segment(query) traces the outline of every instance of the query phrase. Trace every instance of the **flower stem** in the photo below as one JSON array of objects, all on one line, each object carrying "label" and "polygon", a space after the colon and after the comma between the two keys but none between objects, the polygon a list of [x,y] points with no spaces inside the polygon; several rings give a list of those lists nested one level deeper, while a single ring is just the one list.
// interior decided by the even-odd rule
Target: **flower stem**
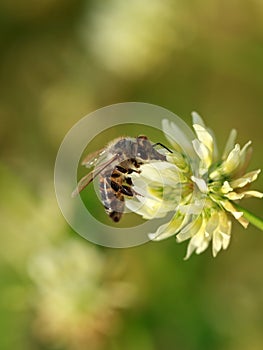
[{"label": "flower stem", "polygon": [[252,224],[256,227],[260,229],[261,230],[263,230],[263,219],[260,218],[250,212],[239,205],[235,203],[233,203],[234,205],[238,210],[243,212],[244,219],[245,218]]}]

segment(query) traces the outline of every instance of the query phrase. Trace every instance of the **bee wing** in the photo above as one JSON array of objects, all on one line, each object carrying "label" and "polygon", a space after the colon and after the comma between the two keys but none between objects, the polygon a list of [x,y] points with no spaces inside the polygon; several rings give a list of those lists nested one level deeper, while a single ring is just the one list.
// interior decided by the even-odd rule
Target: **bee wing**
[{"label": "bee wing", "polygon": [[107,167],[118,158],[118,155],[116,155],[112,157],[112,158],[105,162],[101,164],[97,167],[82,178],[81,179],[78,184],[76,188],[72,193],[72,197],[74,197],[81,192],[84,188],[88,186],[90,182],[92,182],[95,177],[96,177]]},{"label": "bee wing", "polygon": [[[79,194],[94,178],[95,176],[95,171],[91,171],[86,175],[79,181],[77,186],[76,188],[72,193],[72,197],[76,197],[78,193]],[[98,172],[97,176],[99,174]]]},{"label": "bee wing", "polygon": [[94,165],[98,158],[106,152],[106,148],[105,147],[101,149],[87,155],[82,162],[81,165],[83,165],[88,168],[94,166]]}]

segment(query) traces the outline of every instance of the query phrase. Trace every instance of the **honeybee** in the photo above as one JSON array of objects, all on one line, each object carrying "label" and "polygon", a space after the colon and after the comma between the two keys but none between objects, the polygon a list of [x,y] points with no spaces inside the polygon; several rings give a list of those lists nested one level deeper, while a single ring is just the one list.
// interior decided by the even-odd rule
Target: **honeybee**
[{"label": "honeybee", "polygon": [[167,147],[160,143],[152,144],[146,136],[142,135],[136,138],[124,137],[115,139],[105,147],[87,156],[81,163],[88,168],[94,166],[96,162],[101,156],[106,155],[108,160],[100,163],[90,172],[81,179],[72,194],[73,198],[92,182],[95,177],[99,176],[99,190],[102,202],[106,212],[111,219],[115,222],[119,222],[123,214],[125,206],[125,196],[130,198],[138,195],[133,188],[133,183],[130,175],[133,173],[140,173],[140,166],[152,160],[166,161],[166,156],[158,152],[154,147],[159,145],[171,152]]}]

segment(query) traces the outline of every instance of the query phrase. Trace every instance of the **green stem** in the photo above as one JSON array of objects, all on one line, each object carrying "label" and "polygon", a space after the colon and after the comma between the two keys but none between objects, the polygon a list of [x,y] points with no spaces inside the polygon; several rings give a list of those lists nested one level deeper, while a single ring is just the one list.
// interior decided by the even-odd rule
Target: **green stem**
[{"label": "green stem", "polygon": [[250,212],[239,205],[235,203],[232,204],[238,209],[236,210],[241,211],[245,214],[243,214],[244,218],[245,218],[252,224],[256,227],[260,229],[261,230],[263,230],[263,219],[260,218]]}]

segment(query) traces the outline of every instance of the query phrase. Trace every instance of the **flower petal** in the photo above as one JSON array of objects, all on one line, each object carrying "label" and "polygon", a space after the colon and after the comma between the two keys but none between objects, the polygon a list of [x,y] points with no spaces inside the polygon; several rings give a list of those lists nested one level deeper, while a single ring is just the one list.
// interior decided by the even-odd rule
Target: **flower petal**
[{"label": "flower petal", "polygon": [[217,253],[221,250],[222,244],[222,237],[219,230],[217,229],[213,234],[212,249],[213,257],[216,257]]},{"label": "flower petal", "polygon": [[183,172],[188,172],[189,170],[189,165],[187,159],[183,154],[176,151],[172,152],[174,153],[170,153],[166,155],[167,161],[171,163],[176,165],[176,167],[180,169]]},{"label": "flower petal", "polygon": [[166,119],[162,119],[162,125],[163,133],[164,131],[166,137],[175,150],[179,151],[179,152],[183,150],[185,153],[191,155],[189,156],[194,156],[194,153],[193,148],[191,143],[192,135],[188,134],[187,136],[182,130],[182,128],[178,126],[174,123]]},{"label": "flower petal", "polygon": [[138,201],[137,201],[133,199],[127,199],[125,202],[126,207],[137,214],[142,216],[142,218],[147,219],[160,218],[166,216],[168,212],[172,210],[172,207],[168,208],[167,204],[165,202],[150,198],[146,197],[140,198],[139,196],[137,197]]},{"label": "flower petal", "polygon": [[199,230],[202,224],[202,218],[200,214],[199,216],[184,227],[178,234],[176,238],[178,243],[186,240],[195,235]]},{"label": "flower petal", "polygon": [[233,189],[230,185],[228,181],[224,181],[224,183],[222,187],[221,188],[222,193],[226,194],[227,193],[231,191],[233,191]]},{"label": "flower petal", "polygon": [[[176,184],[181,181],[181,176],[180,172],[177,167],[173,164],[166,162],[158,162],[158,161],[142,165],[140,168],[141,172],[139,176],[141,179],[144,178],[147,180],[151,180],[152,182],[156,182],[162,185],[170,185],[172,186]],[[136,174],[135,177],[137,177]]]},{"label": "flower petal", "polygon": [[247,228],[249,224],[249,221],[245,218],[243,216],[239,218],[238,221],[244,228]]},{"label": "flower petal", "polygon": [[198,124],[193,124],[193,127],[196,133],[198,139],[201,143],[205,145],[209,152],[211,158],[212,158],[213,152],[213,138],[207,130],[206,128]]},{"label": "flower petal", "polygon": [[217,228],[219,224],[219,215],[217,210],[214,210],[211,216],[208,220],[206,227],[206,232],[207,236],[211,237],[213,233]]},{"label": "flower petal", "polygon": [[240,145],[238,144],[236,144],[234,148],[229,154],[227,158],[222,164],[223,173],[225,174],[229,174],[233,172],[238,166],[240,162]]},{"label": "flower petal", "polygon": [[242,162],[244,161],[246,157],[246,152],[247,154],[248,150],[252,143],[251,139],[250,141],[247,142],[242,148],[240,152],[240,155]]},{"label": "flower petal", "polygon": [[[190,215],[194,214],[195,215],[199,215],[202,211],[204,207],[205,203],[204,201],[200,200],[195,200],[194,202],[189,204],[181,205],[179,207],[179,211],[180,209],[181,213]],[[189,201],[187,202],[189,203]]]},{"label": "flower petal", "polygon": [[165,239],[171,236],[176,234],[186,223],[188,219],[189,218],[184,215],[182,215],[178,210],[175,215],[170,222],[160,226],[155,233],[151,233],[148,235],[151,240],[158,241]]},{"label": "flower petal", "polygon": [[196,254],[200,254],[204,251],[206,250],[209,245],[209,242],[211,242],[207,239],[203,239],[200,243],[198,247],[196,249]]},{"label": "flower petal", "polygon": [[222,159],[225,160],[229,154],[232,149],[234,148],[237,135],[237,133],[236,129],[232,129],[229,136],[226,144],[225,149],[223,153]]},{"label": "flower petal", "polygon": [[233,191],[234,192],[230,192],[224,195],[224,197],[228,198],[230,200],[239,200],[243,198],[244,196],[244,194],[242,193],[237,193]]},{"label": "flower petal", "polygon": [[193,145],[193,146],[196,153],[201,160],[202,161],[200,166],[202,173],[201,175],[203,175],[208,169],[212,162],[211,154],[210,153],[206,146],[197,139],[196,139],[192,141]]},{"label": "flower petal", "polygon": [[242,175],[246,170],[247,168],[252,155],[252,147],[249,145],[251,145],[251,141],[249,141],[242,149],[240,153],[240,164],[237,173],[234,175],[238,176]]},{"label": "flower petal", "polygon": [[256,180],[258,176],[261,171],[259,168],[258,170],[252,171],[242,176],[242,177],[235,180],[231,181],[230,185],[234,188],[241,188],[252,182]]},{"label": "flower petal", "polygon": [[206,193],[208,192],[208,188],[207,184],[204,179],[195,177],[196,176],[191,176],[191,180],[197,185],[199,189],[202,193]]},{"label": "flower petal", "polygon": [[197,124],[201,126],[206,129],[206,130],[212,139],[212,148],[213,158],[216,158],[218,153],[215,136],[214,137],[214,133],[210,128],[206,127],[206,126],[203,120],[199,114],[193,110],[192,115],[193,124]]},{"label": "flower petal", "polygon": [[225,209],[229,212],[237,219],[239,219],[243,214],[243,212],[239,211],[232,205],[230,201],[226,200],[221,200],[220,203],[224,208]]},{"label": "flower petal", "polygon": [[206,220],[202,217],[200,215],[199,219],[201,220],[201,224],[198,230],[192,237],[188,245],[186,255],[184,259],[185,259],[186,261],[195,250],[197,254],[199,254],[204,251],[207,247],[209,243],[209,239],[206,237],[205,232]]},{"label": "flower petal", "polygon": [[205,128],[206,127],[204,122],[201,116],[195,111],[194,110],[191,114],[193,123],[191,124],[198,124]]},{"label": "flower petal", "polygon": [[245,198],[246,197],[250,197],[263,198],[263,193],[259,192],[260,191],[251,190],[250,191],[246,191],[242,192]]},{"label": "flower petal", "polygon": [[231,227],[232,225],[231,220],[228,220],[227,215],[222,211],[218,212],[219,218],[219,224],[213,234],[213,240],[212,251],[214,258],[217,254],[222,248],[225,249],[227,248],[230,242]]},{"label": "flower petal", "polygon": [[230,203],[232,202],[225,200],[226,201],[222,201],[224,200],[220,201],[221,205],[229,212],[233,215],[238,222],[245,228],[247,228],[249,221],[243,217],[243,212],[241,211],[237,211],[235,207]]}]

